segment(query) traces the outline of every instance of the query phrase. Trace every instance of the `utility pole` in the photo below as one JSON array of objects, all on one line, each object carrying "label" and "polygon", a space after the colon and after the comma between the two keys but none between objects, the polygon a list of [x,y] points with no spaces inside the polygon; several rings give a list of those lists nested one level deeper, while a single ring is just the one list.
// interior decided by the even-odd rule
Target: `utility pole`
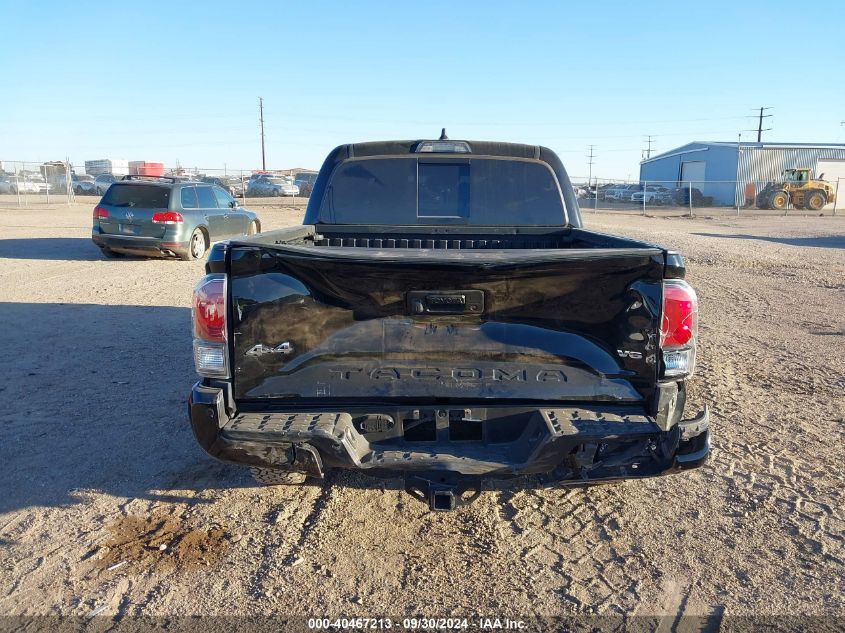
[{"label": "utility pole", "polygon": [[765,130],[762,127],[764,118],[769,118],[773,116],[770,114],[764,116],[764,110],[773,109],[770,107],[761,107],[759,114],[759,120],[757,132],[757,142],[760,143],[762,131],[766,131],[770,131],[773,128],[768,128]]},{"label": "utility pole", "polygon": [[260,118],[261,142],[262,167],[262,171],[266,171],[265,148],[264,120],[263,117],[263,98],[259,98]]},{"label": "utility pole", "polygon": [[[589,155],[587,156],[588,160],[589,171],[587,187],[588,193],[590,190],[592,179],[592,168],[594,161],[595,156],[594,151],[594,145],[589,145]],[[594,195],[594,212],[597,207],[598,192],[596,184]]]},{"label": "utility pole", "polygon": [[588,187],[591,186],[592,180],[592,166],[594,162],[595,155],[594,154],[594,145],[589,145],[588,148],[590,153],[587,155],[588,161],[589,170],[588,183]]},{"label": "utility pole", "polygon": [[645,158],[648,159],[650,158],[652,147],[652,140],[654,137],[654,135],[647,135],[647,138],[646,138],[648,145],[647,149],[645,151]]},{"label": "utility pole", "polygon": [[742,152],[741,145],[741,132],[738,133],[737,154],[737,163],[735,174],[735,188],[736,198],[737,216],[739,215],[741,206],[744,202],[744,198],[745,194],[743,189],[741,188],[740,177],[740,164]]}]

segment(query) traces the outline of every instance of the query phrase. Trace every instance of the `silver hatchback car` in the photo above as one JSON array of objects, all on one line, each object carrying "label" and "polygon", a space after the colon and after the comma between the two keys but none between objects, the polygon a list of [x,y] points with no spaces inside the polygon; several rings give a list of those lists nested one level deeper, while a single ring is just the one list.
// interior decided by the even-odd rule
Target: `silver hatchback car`
[{"label": "silver hatchback car", "polygon": [[221,187],[201,182],[183,181],[176,178],[139,176],[127,176],[110,186],[93,213],[92,239],[106,257],[117,257],[127,254],[146,256],[176,256],[184,260],[202,259],[212,242],[228,238],[259,233],[261,229],[260,219],[255,213],[239,206],[237,200]]}]

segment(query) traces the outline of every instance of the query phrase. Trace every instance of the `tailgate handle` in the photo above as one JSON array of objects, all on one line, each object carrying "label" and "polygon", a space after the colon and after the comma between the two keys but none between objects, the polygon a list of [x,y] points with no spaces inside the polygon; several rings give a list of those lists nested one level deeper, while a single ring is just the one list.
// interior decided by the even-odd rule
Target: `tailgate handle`
[{"label": "tailgate handle", "polygon": [[480,290],[453,290],[451,291],[411,291],[407,293],[407,305],[410,313],[419,315],[426,314],[481,314],[484,310],[484,293]]}]

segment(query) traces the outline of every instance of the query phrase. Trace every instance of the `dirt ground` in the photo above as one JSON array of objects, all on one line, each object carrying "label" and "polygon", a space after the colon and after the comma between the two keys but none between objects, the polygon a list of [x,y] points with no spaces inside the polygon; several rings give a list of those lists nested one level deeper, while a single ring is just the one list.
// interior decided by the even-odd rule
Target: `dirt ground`
[{"label": "dirt ground", "polygon": [[[438,515],[401,491],[400,481],[378,482],[353,474],[332,474],[326,486],[257,488],[243,469],[215,462],[197,447],[186,420],[186,398],[193,380],[189,317],[190,292],[204,264],[140,259],[104,260],[89,240],[91,203],[28,210],[0,209],[0,344],[5,360],[0,392],[0,614],[122,615],[269,614],[324,616],[560,615],[578,613],[703,614],[845,614],[845,513],[842,502],[845,429],[845,219],[825,217],[683,219],[585,213],[589,227],[646,239],[676,248],[687,256],[688,278],[700,293],[702,327],[698,369],[688,413],[709,402],[714,416],[713,458],[706,467],[685,475],[586,489],[491,489],[470,507]],[[265,230],[300,222],[300,209],[261,210]]]}]

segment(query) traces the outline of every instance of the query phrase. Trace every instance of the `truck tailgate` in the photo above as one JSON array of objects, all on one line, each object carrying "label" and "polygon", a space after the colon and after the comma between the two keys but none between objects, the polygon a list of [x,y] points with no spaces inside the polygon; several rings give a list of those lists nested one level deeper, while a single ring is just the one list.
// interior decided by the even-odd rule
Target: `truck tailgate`
[{"label": "truck tailgate", "polygon": [[655,387],[664,255],[659,248],[468,251],[329,248],[232,244],[229,257],[230,341],[235,397],[239,402],[293,399],[353,401],[407,399],[422,403],[454,399],[639,402],[649,397]]}]

